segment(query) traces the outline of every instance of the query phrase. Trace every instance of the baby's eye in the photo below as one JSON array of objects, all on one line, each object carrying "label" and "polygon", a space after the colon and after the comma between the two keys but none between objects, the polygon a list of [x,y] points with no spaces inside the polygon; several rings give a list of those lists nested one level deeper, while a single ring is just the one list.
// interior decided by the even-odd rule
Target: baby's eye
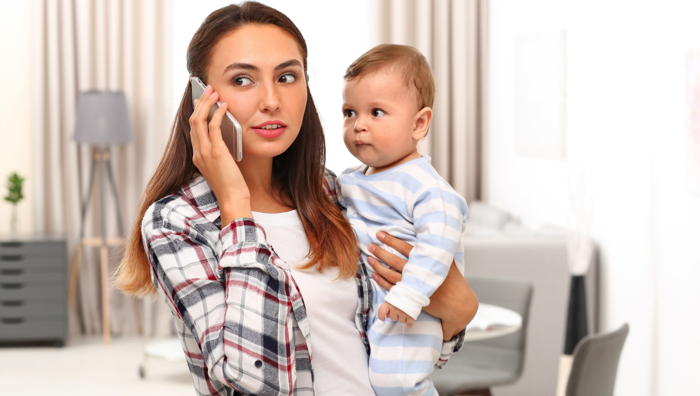
[{"label": "baby's eye", "polygon": [[253,83],[251,79],[247,77],[243,76],[238,76],[233,79],[233,81],[234,85],[241,86],[245,86],[249,85]]},{"label": "baby's eye", "polygon": [[381,117],[385,115],[385,113],[383,110],[379,109],[373,109],[371,112],[372,116],[375,117]]},{"label": "baby's eye", "polygon": [[292,73],[287,73],[279,77],[278,81],[282,83],[291,83],[295,81],[297,77],[296,74]]},{"label": "baby's eye", "polygon": [[346,118],[351,118],[355,116],[355,112],[352,110],[347,109],[343,111]]}]

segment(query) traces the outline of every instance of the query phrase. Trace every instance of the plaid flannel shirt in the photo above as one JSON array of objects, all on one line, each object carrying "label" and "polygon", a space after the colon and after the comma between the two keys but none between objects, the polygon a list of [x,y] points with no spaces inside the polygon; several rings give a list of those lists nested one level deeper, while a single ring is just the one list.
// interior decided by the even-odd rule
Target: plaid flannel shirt
[{"label": "plaid flannel shirt", "polygon": [[[151,268],[154,283],[172,311],[196,391],[201,395],[314,395],[312,353],[309,347],[309,324],[301,295],[288,266],[268,245],[263,228],[251,218],[238,219],[221,229],[219,208],[215,196],[203,177],[199,176],[175,193],[155,202],[147,211],[142,222],[142,237]],[[368,320],[371,288],[365,266],[359,263],[356,278],[358,290],[358,305],[354,322],[369,354],[369,345],[365,331]],[[443,353],[436,367],[441,368],[453,353],[461,348],[464,338],[464,331],[443,344]],[[331,198],[337,202],[335,175],[327,170],[323,185]]]}]

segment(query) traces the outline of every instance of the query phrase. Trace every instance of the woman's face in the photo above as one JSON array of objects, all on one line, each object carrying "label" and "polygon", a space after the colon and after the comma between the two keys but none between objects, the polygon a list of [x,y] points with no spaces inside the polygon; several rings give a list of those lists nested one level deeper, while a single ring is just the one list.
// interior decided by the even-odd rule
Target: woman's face
[{"label": "woman's face", "polygon": [[299,133],[307,100],[307,88],[303,65],[303,59],[298,43],[289,33],[274,25],[247,24],[223,36],[214,47],[209,67],[207,71],[207,82],[220,96],[220,101],[228,103],[228,110],[241,125],[243,132],[243,158],[263,157],[270,158],[280,154],[288,149]]}]

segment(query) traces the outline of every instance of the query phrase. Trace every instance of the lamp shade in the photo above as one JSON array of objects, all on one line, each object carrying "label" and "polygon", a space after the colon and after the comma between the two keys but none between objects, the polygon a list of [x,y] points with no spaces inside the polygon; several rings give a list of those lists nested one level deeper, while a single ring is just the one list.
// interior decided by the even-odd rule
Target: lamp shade
[{"label": "lamp shade", "polygon": [[133,140],[132,132],[129,118],[125,94],[120,91],[89,91],[80,93],[78,104],[75,129],[74,140],[81,143],[99,146],[126,144]]}]

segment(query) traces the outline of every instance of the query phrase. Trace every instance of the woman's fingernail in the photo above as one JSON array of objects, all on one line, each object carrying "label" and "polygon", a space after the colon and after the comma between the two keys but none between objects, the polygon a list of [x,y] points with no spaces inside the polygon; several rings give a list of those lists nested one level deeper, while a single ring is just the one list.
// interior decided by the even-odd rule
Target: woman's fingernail
[{"label": "woman's fingernail", "polygon": [[210,93],[212,89],[210,85],[207,85],[206,89],[205,87],[205,92],[204,92],[205,94]]},{"label": "woman's fingernail", "polygon": [[367,260],[370,265],[373,265],[374,263],[374,259],[371,257],[370,256]]},{"label": "woman's fingernail", "polygon": [[212,95],[211,93],[210,98],[214,98],[217,94],[216,92],[212,92]]},{"label": "woman's fingernail", "polygon": [[380,280],[379,279],[379,277],[375,272],[373,275],[372,273],[372,278],[376,281]]},{"label": "woman's fingernail", "polygon": [[372,244],[371,243],[368,247],[368,248],[371,253],[375,253],[374,252],[376,248],[376,246]]},{"label": "woman's fingernail", "polygon": [[383,240],[385,238],[386,234],[385,232],[381,231],[377,233],[378,239]]}]

